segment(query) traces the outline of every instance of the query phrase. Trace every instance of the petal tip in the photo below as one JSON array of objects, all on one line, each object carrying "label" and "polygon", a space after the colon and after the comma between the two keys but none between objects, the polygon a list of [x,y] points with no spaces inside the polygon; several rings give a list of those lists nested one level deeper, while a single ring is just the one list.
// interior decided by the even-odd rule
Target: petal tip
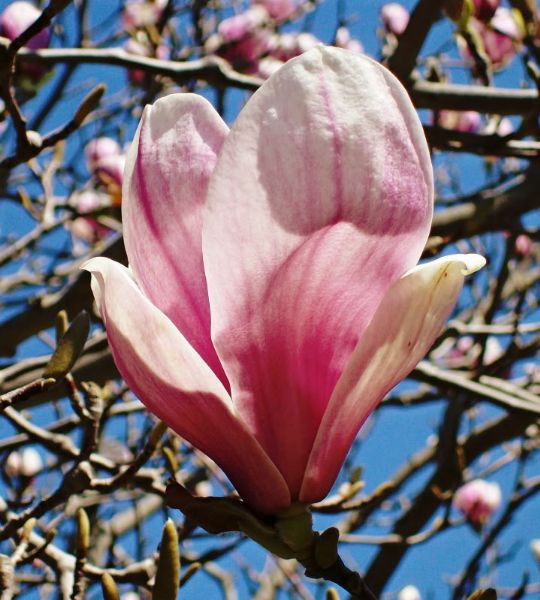
[{"label": "petal tip", "polygon": [[486,264],[486,260],[483,256],[476,254],[467,254],[465,255],[461,255],[461,260],[464,266],[463,275],[470,275],[483,268]]}]

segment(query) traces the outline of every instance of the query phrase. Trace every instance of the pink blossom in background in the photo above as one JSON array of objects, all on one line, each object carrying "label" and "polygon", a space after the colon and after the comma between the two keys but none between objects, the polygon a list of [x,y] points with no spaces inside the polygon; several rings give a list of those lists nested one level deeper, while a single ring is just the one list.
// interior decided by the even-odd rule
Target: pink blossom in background
[{"label": "pink blossom in background", "polygon": [[480,526],[486,523],[494,512],[500,507],[502,500],[502,496],[500,488],[498,484],[494,482],[490,482],[480,479],[476,479],[465,484],[457,490],[454,496],[453,503],[456,508],[461,511],[464,515],[473,525]]},{"label": "pink blossom in background", "polygon": [[473,111],[459,111],[441,110],[438,114],[438,125],[447,129],[454,130],[466,133],[477,133],[481,127],[482,121],[480,113]]},{"label": "pink blossom in background", "polygon": [[354,52],[363,53],[364,49],[361,42],[351,37],[350,32],[346,27],[339,27],[336,33],[335,40],[335,46],[349,50]]},{"label": "pink blossom in background", "polygon": [[121,147],[115,139],[108,137],[99,137],[94,139],[93,139],[86,144],[84,152],[88,169],[92,172],[99,164],[104,159],[120,155],[122,152]]},{"label": "pink blossom in background", "polygon": [[208,39],[205,48],[207,52],[217,54],[227,60],[238,71],[249,73],[257,73],[259,60],[273,49],[275,37],[272,30],[268,27],[269,17],[267,10],[262,5],[254,5],[244,12],[224,20],[219,24],[217,33]]},{"label": "pink blossom in background", "polygon": [[[171,57],[169,49],[165,44],[160,44],[156,47],[154,47],[147,35],[143,32],[138,32],[138,36],[128,39],[123,45],[124,50],[129,53],[137,56],[157,58],[161,60],[167,60]],[[146,75],[145,71],[141,69],[128,69],[128,76],[129,80],[132,85],[140,85],[144,83]]]},{"label": "pink blossom in background", "polygon": [[417,266],[430,229],[433,207],[433,173],[422,127],[405,89],[388,70],[363,55],[320,45],[284,65],[252,95],[230,130],[205,98],[190,94],[171,94],[146,108],[126,163],[122,206],[125,243],[130,269],[103,257],[90,260],[84,267],[92,273],[92,286],[118,369],[147,408],[222,467],[246,503],[258,513],[274,514],[294,502],[313,503],[327,495],[362,424],[387,392],[410,372],[431,346],[459,295],[465,275],[481,267],[485,261],[477,255],[454,255]]},{"label": "pink blossom in background", "polygon": [[383,25],[387,32],[397,36],[401,35],[405,30],[409,21],[409,12],[405,7],[398,3],[389,3],[384,5],[381,9],[380,15]]},{"label": "pink blossom in background", "polygon": [[92,175],[103,185],[107,188],[114,203],[120,204],[121,198],[121,189],[126,158],[123,151],[114,139],[106,137],[101,137],[90,141],[85,148],[85,155],[88,168]]},{"label": "pink blossom in background", "polygon": [[[20,36],[26,29],[36,21],[41,14],[41,12],[36,6],[29,2],[23,0],[19,0],[8,5],[4,10],[0,16],[0,29],[1,35],[13,40]],[[45,48],[49,45],[50,37],[50,28],[45,28],[27,42],[27,47],[33,50]]]},{"label": "pink blossom in background", "polygon": [[264,7],[272,19],[279,21],[287,20],[294,13],[298,6],[297,0],[252,0],[252,4],[258,4]]},{"label": "pink blossom in background", "polygon": [[[493,70],[500,70],[509,64],[516,54],[517,48],[521,41],[523,36],[512,14],[512,10],[499,6],[490,22],[486,24],[474,18],[470,18],[470,27],[476,31],[483,45],[483,49],[489,60]],[[471,60],[471,55],[469,50],[463,42],[459,46],[460,52],[464,58]]]},{"label": "pink blossom in background", "polygon": [[298,33],[283,33],[279,35],[275,45],[271,51],[272,56],[284,62],[300,55],[315,47],[323,44],[324,43],[311,33],[303,32]]},{"label": "pink blossom in background", "polygon": [[236,42],[242,39],[248,34],[252,34],[257,30],[264,26],[268,21],[268,11],[262,6],[256,5],[237,15],[224,19],[218,26],[218,32],[224,42]]},{"label": "pink blossom in background", "polygon": [[122,16],[123,26],[128,29],[150,27],[158,23],[167,5],[168,0],[129,0],[125,4]]},{"label": "pink blossom in background", "polygon": [[526,257],[530,256],[533,244],[532,239],[526,234],[521,234],[516,237],[515,243],[515,250],[518,255],[522,257]]},{"label": "pink blossom in background", "polygon": [[474,12],[475,17],[482,21],[487,22],[493,17],[496,11],[500,4],[500,0],[473,0]]}]

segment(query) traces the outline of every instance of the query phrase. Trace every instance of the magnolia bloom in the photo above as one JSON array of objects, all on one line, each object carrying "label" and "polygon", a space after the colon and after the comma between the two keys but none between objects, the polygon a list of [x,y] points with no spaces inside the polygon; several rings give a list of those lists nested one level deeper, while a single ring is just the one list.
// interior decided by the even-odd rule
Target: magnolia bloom
[{"label": "magnolia bloom", "polygon": [[90,260],[84,267],[91,272],[93,293],[104,321],[115,361],[128,384],[152,412],[222,467],[246,503],[256,512],[273,514],[297,501],[306,504],[321,500],[331,488],[360,427],[389,389],[407,375],[432,345],[459,294],[466,274],[484,265],[478,255],[453,255],[416,267],[429,232],[433,207],[433,178],[428,148],[416,113],[404,88],[388,70],[365,56],[332,47],[319,46],[282,66],[248,101],[230,131],[206,99],[192,94],[172,94],[146,108],[127,159],[122,205],[125,242],[130,268],[102,257]]},{"label": "magnolia bloom", "polygon": [[405,30],[409,21],[409,12],[405,7],[398,3],[387,3],[381,8],[380,17],[385,29],[387,32],[397,36],[401,35]]},{"label": "magnolia bloom", "polygon": [[123,24],[127,29],[150,27],[158,23],[167,5],[168,0],[129,0],[125,5],[122,17]]},{"label": "magnolia bloom", "polygon": [[[0,16],[0,31],[2,35],[12,40],[18,37],[31,25],[37,20],[41,13],[32,3],[22,0],[13,2],[6,7]],[[27,47],[33,50],[45,48],[49,45],[50,36],[50,32],[49,28],[45,28],[27,42]]]},{"label": "magnolia bloom", "polygon": [[441,110],[438,114],[438,125],[439,125],[447,129],[454,130],[466,133],[477,133],[481,127],[482,121],[480,113],[473,111],[461,111]]},{"label": "magnolia bloom", "polygon": [[483,525],[500,506],[502,499],[501,491],[499,486],[496,482],[491,483],[481,479],[476,479],[465,484],[456,491],[453,501],[454,506],[463,513],[470,522],[475,525]]},{"label": "magnolia bloom", "polygon": [[85,148],[85,153],[87,166],[92,175],[106,188],[114,204],[120,204],[121,200],[121,189],[126,158],[123,151],[114,139],[106,137],[101,137],[90,141]]},{"label": "magnolia bloom", "polygon": [[273,48],[274,36],[272,30],[267,26],[269,22],[269,15],[265,7],[261,5],[254,5],[244,12],[224,20],[219,24],[217,34],[210,36],[205,45],[206,52],[215,53],[226,59],[236,70],[249,73],[257,73],[259,60]]},{"label": "magnolia bloom", "polygon": [[296,10],[298,3],[296,0],[252,0],[252,4],[259,4],[264,6],[271,18],[280,21],[285,20],[291,16]]},{"label": "magnolia bloom", "polygon": [[[476,31],[481,41],[485,53],[489,60],[493,70],[499,70],[503,68],[512,60],[516,53],[516,49],[521,41],[523,36],[512,14],[512,11],[503,7],[498,7],[491,21],[487,24],[473,18],[470,21],[471,28]],[[464,42],[460,42],[459,47],[460,52],[464,58],[471,59],[470,51]]]},{"label": "magnolia bloom", "polygon": [[351,37],[349,30],[345,27],[339,27],[336,32],[335,39],[335,46],[346,49],[351,51],[360,53],[365,52],[361,42]]},{"label": "magnolia bloom", "polygon": [[308,32],[297,32],[293,33],[284,33],[279,36],[274,48],[271,51],[272,56],[284,62],[300,55],[323,43],[322,41],[312,34]]},{"label": "magnolia bloom", "polygon": [[515,243],[515,250],[518,255],[522,257],[528,257],[531,253],[533,245],[532,239],[526,234],[521,234],[516,237]]}]

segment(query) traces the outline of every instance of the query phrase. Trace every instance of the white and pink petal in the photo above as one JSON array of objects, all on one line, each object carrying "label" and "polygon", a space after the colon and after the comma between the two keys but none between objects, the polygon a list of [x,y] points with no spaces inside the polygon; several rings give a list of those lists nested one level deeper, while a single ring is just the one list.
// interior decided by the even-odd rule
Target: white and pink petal
[{"label": "white and pink petal", "polygon": [[390,285],[417,262],[428,234],[432,212],[432,175],[429,153],[418,118],[403,87],[384,67],[364,56],[322,45],[289,62],[266,82],[243,109],[223,147],[209,185],[203,225],[203,253],[211,307],[213,340],[231,384],[234,403],[287,481],[294,496],[299,493],[308,456],[331,393],[350,354]]},{"label": "white and pink petal", "polygon": [[125,243],[131,269],[138,283],[152,303],[166,314],[214,371],[227,388],[228,384],[210,338],[210,316],[208,296],[202,256],[202,210],[209,180],[222,145],[228,133],[228,128],[207,100],[195,94],[170,94],[146,108],[128,155],[124,179],[122,211]]},{"label": "white and pink petal", "polygon": [[462,288],[465,276],[481,268],[486,263],[482,256],[472,255],[452,255],[417,266],[401,278],[388,290],[377,311],[349,360],[334,390],[323,418],[308,463],[300,496],[301,501],[309,503],[322,499],[329,491],[361,426],[387,392],[406,376],[425,355],[442,329],[444,323],[454,306]]},{"label": "white and pink petal", "polygon": [[223,469],[245,501],[259,512],[274,513],[290,504],[290,495],[284,480],[264,451],[235,412],[231,399],[219,379],[166,315],[153,305],[137,286],[128,269],[106,258],[95,258],[85,264],[84,268],[92,273],[92,287],[100,313],[106,325],[108,338],[114,359],[126,382],[152,413],[156,415],[180,435],[210,457]]}]

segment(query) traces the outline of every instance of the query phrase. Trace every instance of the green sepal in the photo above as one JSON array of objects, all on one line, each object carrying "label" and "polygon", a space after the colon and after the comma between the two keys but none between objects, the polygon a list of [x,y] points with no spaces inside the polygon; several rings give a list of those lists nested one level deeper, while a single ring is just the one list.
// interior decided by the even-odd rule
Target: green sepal
[{"label": "green sepal", "polygon": [[274,554],[285,559],[295,558],[295,552],[283,542],[278,533],[272,526],[265,523],[249,510],[241,500],[234,498],[217,498],[213,497],[197,498],[179,484],[175,482],[169,484],[166,491],[166,499],[169,506],[181,510],[186,517],[210,533],[217,534],[228,532],[241,532]]}]

